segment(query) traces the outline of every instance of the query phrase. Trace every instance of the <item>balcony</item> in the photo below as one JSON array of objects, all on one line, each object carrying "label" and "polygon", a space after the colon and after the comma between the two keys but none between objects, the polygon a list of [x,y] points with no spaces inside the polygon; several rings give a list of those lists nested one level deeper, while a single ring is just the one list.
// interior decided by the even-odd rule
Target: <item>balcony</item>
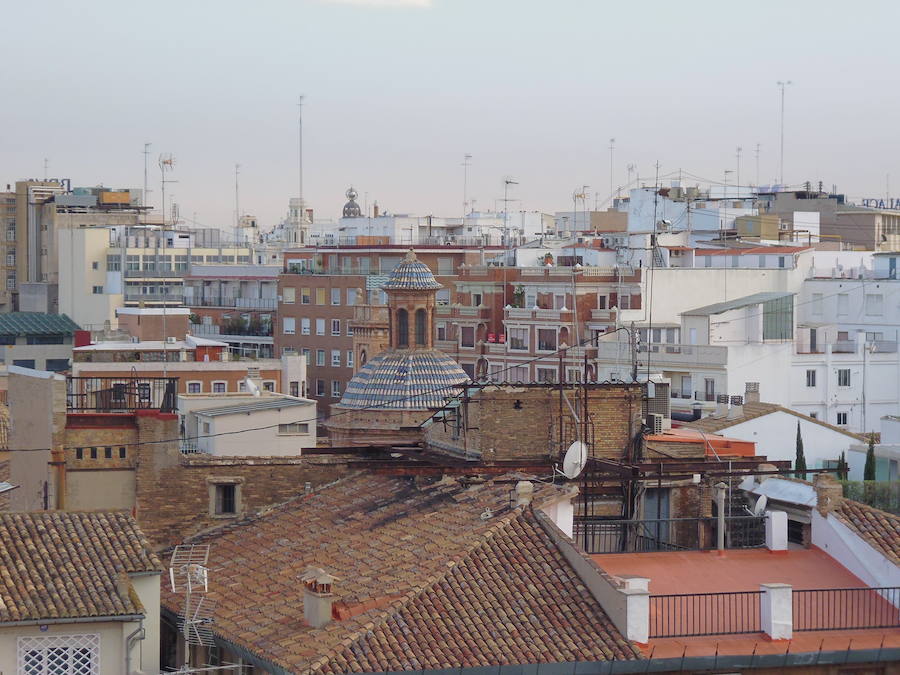
[{"label": "balcony", "polygon": [[[630,553],[689,550],[710,550],[716,548],[716,538],[717,518],[713,517],[645,520],[640,521],[589,519],[576,520],[574,537],[589,554]],[[729,516],[725,518],[725,544],[728,549],[762,547],[765,543],[765,518],[761,516]]]},{"label": "balcony", "polygon": [[276,298],[257,298],[220,296],[214,297],[206,297],[184,296],[184,304],[189,307],[220,307],[241,309],[262,310],[273,310],[277,309],[278,302]]},{"label": "balcony", "polygon": [[179,377],[150,377],[146,378],[128,377],[105,378],[101,377],[67,377],[66,409],[68,413],[126,413],[141,410],[157,410],[161,412],[173,412],[176,408],[177,386]]},{"label": "balcony", "polygon": [[125,270],[124,273],[125,278],[157,278],[180,279],[187,273],[187,269],[181,270],[165,269],[167,270]]},{"label": "balcony", "polygon": [[182,304],[183,296],[181,293],[168,293],[164,294],[154,293],[130,293],[126,292],[123,299],[127,302],[146,302],[153,303]]},{"label": "balcony", "polygon": [[[667,367],[679,369],[716,368],[724,367],[727,363],[728,355],[728,347],[707,345],[663,344],[651,344],[641,346],[638,357],[640,362],[645,365],[649,362],[654,367]],[[612,361],[630,359],[631,355],[630,345],[625,341],[602,340],[597,343],[598,353],[598,360]]]},{"label": "balcony", "polygon": [[572,323],[574,316],[574,312],[570,309],[545,309],[507,308],[504,311],[505,319],[512,320],[520,320],[542,322],[559,322]]},{"label": "balcony", "polygon": [[191,334],[196,336],[215,337],[272,337],[273,333],[271,325],[265,325],[255,329],[248,327],[242,329],[226,326],[224,331],[222,326],[211,324],[190,324],[190,330]]},{"label": "balcony", "polygon": [[591,321],[607,323],[614,321],[614,311],[609,309],[591,309]]}]

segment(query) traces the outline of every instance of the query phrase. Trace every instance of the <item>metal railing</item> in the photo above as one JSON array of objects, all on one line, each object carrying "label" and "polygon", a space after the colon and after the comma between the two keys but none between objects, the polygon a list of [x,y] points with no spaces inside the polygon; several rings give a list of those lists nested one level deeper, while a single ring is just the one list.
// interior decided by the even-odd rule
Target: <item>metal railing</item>
[{"label": "metal railing", "polygon": [[245,309],[250,309],[273,310],[277,308],[278,302],[276,298],[229,297],[228,296],[206,297],[199,297],[191,295],[184,295],[184,305],[194,307],[223,307]]},{"label": "metal railing", "polygon": [[66,382],[67,388],[66,402],[67,412],[73,413],[104,412],[130,412],[146,409],[172,413],[176,408],[177,387],[178,377],[69,377]]},{"label": "metal railing", "polygon": [[[716,547],[716,536],[717,518],[713,517],[689,518],[634,520],[575,520],[574,537],[588,554],[650,552],[685,550],[709,550]],[[725,518],[725,544],[728,549],[762,547],[765,543],[765,516],[730,516]]]},{"label": "metal railing", "polygon": [[760,608],[761,590],[711,593],[651,595],[649,599],[649,638],[657,638],[737,634],[761,632]]},{"label": "metal railing", "polygon": [[182,454],[205,454],[206,451],[200,448],[198,444],[193,440],[183,439],[180,445],[180,449]]},{"label": "metal railing", "polygon": [[795,631],[838,630],[878,628],[900,628],[900,587],[880,587],[878,588],[853,588],[792,590],[793,627]]}]

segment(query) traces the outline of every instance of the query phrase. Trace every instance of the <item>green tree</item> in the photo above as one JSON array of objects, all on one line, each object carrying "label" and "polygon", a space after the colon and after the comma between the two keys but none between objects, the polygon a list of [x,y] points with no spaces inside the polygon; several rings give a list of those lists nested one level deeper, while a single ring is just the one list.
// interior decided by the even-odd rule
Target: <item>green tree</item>
[{"label": "green tree", "polygon": [[796,453],[794,467],[796,477],[805,480],[806,478],[806,472],[807,466],[804,453],[804,449],[799,420],[797,424],[796,447]]},{"label": "green tree", "polygon": [[876,481],[875,445],[874,433],[870,433],[869,438],[863,477],[865,481]]}]

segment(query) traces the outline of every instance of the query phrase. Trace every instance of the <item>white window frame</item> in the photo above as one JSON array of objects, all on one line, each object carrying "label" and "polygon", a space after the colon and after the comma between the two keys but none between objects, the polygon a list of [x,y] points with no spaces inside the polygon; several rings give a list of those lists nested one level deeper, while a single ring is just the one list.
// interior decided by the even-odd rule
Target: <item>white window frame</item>
[{"label": "white window frame", "polygon": [[[29,672],[35,675],[46,675],[63,672],[69,675],[100,675],[100,634],[65,634],[48,636],[24,636],[17,639],[17,673]],[[67,650],[65,662],[56,661],[48,664],[49,651]],[[84,650],[88,656],[88,663],[73,663],[73,650]],[[66,669],[60,671],[60,665]]]},{"label": "white window frame", "polygon": [[[836,412],[836,426],[847,426],[849,423],[849,413],[844,411]],[[842,415],[843,417],[843,421],[841,421]]]},{"label": "white window frame", "polygon": [[865,310],[866,316],[883,316],[883,294],[879,293],[867,294],[865,296]]},{"label": "white window frame", "polygon": [[334,398],[340,399],[342,395],[342,391],[341,382],[338,380],[331,380],[331,397]]},{"label": "white window frame", "polygon": [[331,319],[331,336],[341,336],[341,319]]},{"label": "white window frame", "polygon": [[[852,380],[851,368],[838,368],[837,371],[837,387],[847,388],[851,386]],[[841,383],[845,381],[847,383]],[[846,377],[843,376],[846,374]]]},{"label": "white window frame", "polygon": [[310,335],[311,325],[309,318],[301,318],[301,335]]},{"label": "white window frame", "polygon": [[330,304],[333,306],[341,306],[341,287],[332,287],[330,291]]},{"label": "white window frame", "polygon": [[341,367],[341,350],[337,349],[332,349],[330,353],[330,363],[331,367]]},{"label": "white window frame", "polygon": [[[186,384],[186,392],[190,394],[193,393],[203,393],[203,385],[202,381],[198,381],[194,380],[195,381],[188,381]],[[192,392],[190,388],[194,385],[197,385],[198,389],[196,392]]]},{"label": "white window frame", "polygon": [[346,361],[347,367],[352,368],[354,367],[354,354],[353,350],[346,350]]},{"label": "white window frame", "polygon": [[296,321],[294,317],[283,317],[283,324],[282,329],[283,335],[295,335],[296,331]]},{"label": "white window frame", "polygon": [[315,320],[316,330],[316,336],[323,336],[326,334],[325,329],[325,318],[318,318]]},{"label": "white window frame", "polygon": [[[228,393],[228,385],[227,381],[218,380],[211,383],[211,393]],[[223,385],[224,389],[222,392],[216,391],[216,385],[220,384]]]}]

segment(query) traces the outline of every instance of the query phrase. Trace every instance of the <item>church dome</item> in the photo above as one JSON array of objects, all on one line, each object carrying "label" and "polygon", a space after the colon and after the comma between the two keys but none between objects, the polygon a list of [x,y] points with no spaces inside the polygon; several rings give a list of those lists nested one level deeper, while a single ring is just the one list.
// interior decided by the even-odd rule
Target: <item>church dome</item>
[{"label": "church dome", "polygon": [[451,357],[436,349],[421,350],[387,350],[372,358],[350,381],[339,404],[341,408],[363,409],[368,408],[391,410],[418,410],[439,408],[445,405],[448,399],[459,392],[459,385],[468,381],[469,377]]},{"label": "church dome", "polygon": [[429,267],[417,259],[414,252],[411,248],[403,261],[393,269],[387,282],[381,286],[385,290],[437,290],[443,287],[435,278]]},{"label": "church dome", "polygon": [[360,207],[356,201],[355,201],[358,196],[357,192],[352,186],[346,191],[345,195],[349,201],[343,206],[342,216],[346,218],[353,218],[362,216]]}]

